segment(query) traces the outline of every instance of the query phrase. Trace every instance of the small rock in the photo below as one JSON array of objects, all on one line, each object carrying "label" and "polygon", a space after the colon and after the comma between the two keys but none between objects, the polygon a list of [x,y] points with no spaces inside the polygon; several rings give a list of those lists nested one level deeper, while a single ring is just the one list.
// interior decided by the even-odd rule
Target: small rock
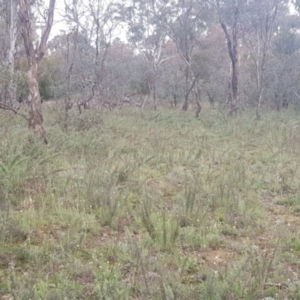
[{"label": "small rock", "polygon": [[160,274],[159,274],[155,272],[150,272],[152,271],[148,272],[145,274],[146,279],[153,280],[160,278]]}]

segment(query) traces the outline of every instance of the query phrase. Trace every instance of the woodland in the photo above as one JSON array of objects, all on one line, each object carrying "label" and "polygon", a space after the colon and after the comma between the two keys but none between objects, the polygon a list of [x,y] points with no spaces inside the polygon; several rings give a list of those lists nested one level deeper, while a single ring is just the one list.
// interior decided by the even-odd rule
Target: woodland
[{"label": "woodland", "polygon": [[296,0],[0,0],[0,299],[84,299],[183,300],[187,299],[224,300],[300,300],[300,80],[300,1]]},{"label": "woodland", "polygon": [[[263,1],[166,1],[98,1],[94,0],[48,2],[38,1],[5,1],[1,2],[1,39],[2,47],[0,61],[1,82],[0,103],[2,109],[9,110],[25,117],[29,126],[40,138],[45,139],[41,101],[58,100],[66,113],[74,107],[78,107],[79,113],[91,107],[107,107],[111,109],[127,104],[156,110],[158,106],[173,108],[181,107],[185,112],[191,104],[198,118],[201,113],[203,103],[220,106],[231,115],[249,107],[255,109],[259,119],[261,109],[281,111],[291,104],[296,106],[300,99],[298,85],[299,28],[298,1],[269,0]],[[18,110],[23,102],[27,115]],[[52,26],[57,28],[49,40]]]}]

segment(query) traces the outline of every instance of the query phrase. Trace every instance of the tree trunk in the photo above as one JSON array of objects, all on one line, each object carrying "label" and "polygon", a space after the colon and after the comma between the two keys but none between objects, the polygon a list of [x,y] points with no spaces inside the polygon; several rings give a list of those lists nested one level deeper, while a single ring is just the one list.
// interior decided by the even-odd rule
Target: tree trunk
[{"label": "tree trunk", "polygon": [[13,84],[14,69],[15,65],[14,57],[15,53],[16,35],[16,29],[17,23],[16,25],[15,10],[15,4],[14,0],[10,0],[10,27],[9,31],[10,41],[10,45],[9,49],[8,58],[10,74],[10,80],[8,89],[9,93],[9,97],[11,102],[10,104],[16,100],[16,95],[15,88]]},{"label": "tree trunk", "polygon": [[263,93],[259,92],[257,104],[256,111],[256,116],[259,121],[261,118],[260,110],[261,110],[262,101],[263,99],[262,94]]},{"label": "tree trunk", "polygon": [[263,53],[263,57],[261,63],[258,60],[256,64],[257,70],[257,94],[258,92],[257,99],[257,106],[256,113],[257,119],[260,119],[261,117],[260,112],[262,105],[263,101],[264,85],[264,74],[265,56],[265,50]]},{"label": "tree trunk", "polygon": [[183,111],[187,111],[188,107],[188,94],[185,95],[185,99],[182,109]]},{"label": "tree trunk", "polygon": [[190,66],[188,65],[186,66],[185,79],[185,98],[184,103],[182,109],[183,111],[187,111],[189,103],[189,96],[190,92],[189,85]]},{"label": "tree trunk", "polygon": [[27,77],[28,87],[29,92],[28,97],[26,101],[29,116],[28,119],[28,126],[31,131],[41,140],[47,144],[47,141],[43,125],[43,120],[41,100],[39,89],[38,80],[38,62],[33,62],[29,69],[27,73]]},{"label": "tree trunk", "polygon": [[39,63],[45,54],[46,52],[46,46],[53,23],[54,11],[56,0],[49,0],[48,9],[44,10],[45,23],[39,43],[35,38],[35,27],[33,15],[31,10],[32,8],[33,2],[29,0],[18,0],[19,8],[18,12],[20,24],[21,34],[29,67],[27,74],[27,80],[29,93],[26,101],[28,112],[28,127],[37,137],[39,139],[45,143],[47,142],[43,125],[43,119],[41,101],[38,82],[38,67]]},{"label": "tree trunk", "polygon": [[196,100],[196,104],[197,108],[196,113],[196,118],[199,118],[199,115],[202,109],[200,102],[200,89],[198,88],[197,87],[195,92]]},{"label": "tree trunk", "polygon": [[156,91],[156,78],[154,78],[153,87],[153,108],[155,112],[157,110]]},{"label": "tree trunk", "polygon": [[[219,10],[219,21],[226,37],[228,52],[231,62],[232,71],[231,82],[231,101],[230,110],[229,114],[231,115],[237,112],[238,108],[239,98],[239,93],[238,88],[239,84],[238,63],[238,30],[239,14],[239,10],[237,2],[236,2],[234,7],[233,16],[232,32],[230,37],[226,24],[223,21]],[[219,8],[219,1],[216,2]]]},{"label": "tree trunk", "polygon": [[239,98],[238,87],[238,74],[237,61],[235,60],[233,61],[232,62],[232,69],[231,88],[231,92],[232,90],[231,97],[232,95],[231,99],[229,115],[233,115],[237,113],[238,109]]},{"label": "tree trunk", "polygon": [[285,92],[282,97],[283,97],[282,107],[285,109],[287,109],[289,104],[287,95]]}]

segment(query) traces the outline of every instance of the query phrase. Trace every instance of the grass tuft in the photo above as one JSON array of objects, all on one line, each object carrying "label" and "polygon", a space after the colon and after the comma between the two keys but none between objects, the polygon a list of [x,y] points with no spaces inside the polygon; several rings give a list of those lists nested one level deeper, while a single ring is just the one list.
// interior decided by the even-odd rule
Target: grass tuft
[{"label": "grass tuft", "polygon": [[268,297],[276,299],[299,299],[300,254],[299,231],[300,141],[299,137],[300,122],[294,112],[266,112],[259,122],[251,112],[242,112],[233,119],[217,110],[204,110],[200,120],[178,111],[140,112],[129,107],[117,113],[113,111],[102,112],[88,111],[79,116],[72,110],[67,121],[58,111],[46,111],[45,124],[49,142],[47,146],[37,143],[28,132],[21,120],[1,112],[0,153],[0,298],[7,299],[223,299],[262,299]]}]

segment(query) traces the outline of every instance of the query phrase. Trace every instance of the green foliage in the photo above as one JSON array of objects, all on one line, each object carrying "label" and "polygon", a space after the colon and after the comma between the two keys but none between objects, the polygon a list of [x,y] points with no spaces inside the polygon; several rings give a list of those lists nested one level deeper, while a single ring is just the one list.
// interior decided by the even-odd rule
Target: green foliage
[{"label": "green foliage", "polygon": [[[87,112],[79,117],[71,111],[67,131],[59,121],[60,116],[51,110],[46,115],[46,123],[49,140],[49,146],[40,145],[33,140],[20,120],[1,114],[0,175],[1,190],[0,247],[1,297],[44,299],[64,298],[69,299],[186,299],[259,299],[265,297],[284,299],[284,292],[297,299],[297,277],[290,269],[298,268],[299,242],[296,234],[299,225],[296,210],[299,205],[298,185],[300,181],[298,132],[300,125],[297,117],[290,112],[285,115],[267,114],[259,122],[246,113],[230,119],[216,111],[205,111],[200,121],[182,113],[162,111],[144,114],[129,109],[118,112]],[[287,282],[288,286],[281,290],[278,286]]]},{"label": "green foliage", "polygon": [[47,100],[53,98],[53,94],[51,90],[51,87],[52,83],[50,78],[43,78],[39,80],[39,91],[42,99]]}]

